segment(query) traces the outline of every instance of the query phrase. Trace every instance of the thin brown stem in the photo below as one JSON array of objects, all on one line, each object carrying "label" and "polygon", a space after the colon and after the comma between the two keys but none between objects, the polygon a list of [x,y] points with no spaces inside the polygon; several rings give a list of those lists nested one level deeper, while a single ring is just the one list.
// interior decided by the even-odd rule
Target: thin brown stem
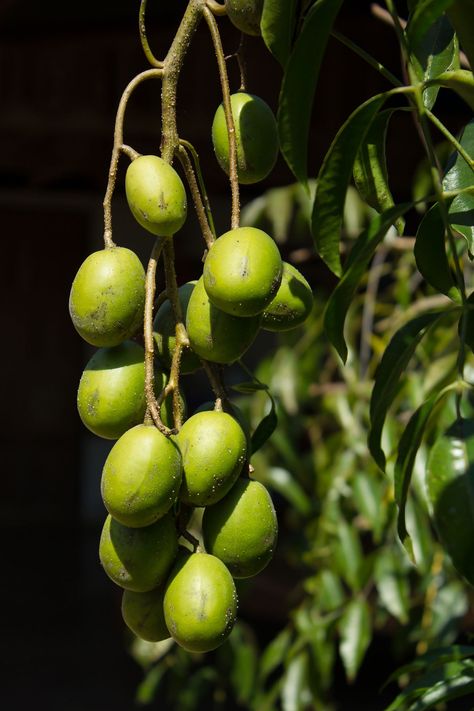
[{"label": "thin brown stem", "polygon": [[229,175],[232,199],[231,220],[231,228],[234,229],[238,227],[240,222],[240,204],[239,187],[237,169],[237,146],[235,133],[235,129],[231,106],[229,82],[227,71],[226,63],[221,40],[216,21],[211,11],[206,7],[204,10],[204,17],[209,28],[215,51],[219,72],[223,101],[223,107],[225,116],[229,145]]},{"label": "thin brown stem", "polygon": [[196,213],[204,240],[208,249],[210,248],[215,240],[213,233],[210,227],[195,172],[187,150],[182,143],[179,147],[178,156],[184,171],[192,197]]},{"label": "thin brown stem", "polygon": [[152,66],[158,68],[163,68],[163,62],[157,59],[154,55],[149,45],[146,32],[145,15],[146,10],[147,0],[141,0],[140,8],[139,13],[139,32],[142,48],[147,59]]},{"label": "thin brown stem", "polygon": [[219,399],[224,404],[229,400],[223,383],[220,370],[218,365],[205,360],[201,360],[204,369],[213,391],[217,399]]},{"label": "thin brown stem", "polygon": [[117,173],[120,154],[123,148],[123,125],[126,108],[131,95],[137,86],[148,79],[162,78],[162,69],[153,68],[145,71],[139,74],[132,79],[125,89],[120,100],[115,120],[114,135],[114,141],[109,171],[107,188],[103,202],[104,214],[104,243],[106,248],[115,247],[112,237],[112,213],[111,204],[116,182]]},{"label": "thin brown stem", "polygon": [[210,202],[207,192],[202,173],[200,165],[199,155],[192,144],[184,139],[180,139],[180,145],[184,146],[192,158],[201,196],[206,214],[208,223],[214,237],[217,238],[217,234],[214,223]]}]

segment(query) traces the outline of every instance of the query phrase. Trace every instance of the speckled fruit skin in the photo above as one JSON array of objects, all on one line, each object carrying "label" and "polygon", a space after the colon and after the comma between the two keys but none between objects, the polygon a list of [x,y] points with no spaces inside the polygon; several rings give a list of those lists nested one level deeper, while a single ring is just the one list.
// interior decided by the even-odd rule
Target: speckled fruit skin
[{"label": "speckled fruit skin", "polygon": [[127,200],[131,211],[138,223],[152,234],[167,237],[174,235],[182,226],[186,220],[187,210],[187,202],[185,189],[180,177],[173,167],[157,156],[151,155],[137,157],[131,162],[126,172],[125,185]]},{"label": "speckled fruit skin", "polygon": [[[154,337],[157,349],[157,352],[161,362],[167,369],[171,369],[171,361],[175,346],[175,322],[170,301],[166,300],[159,308],[154,319]],[[199,357],[189,348],[184,348],[182,352],[181,361],[181,374],[187,374],[192,373],[202,367]],[[185,323],[188,304],[196,282],[194,281],[183,284],[178,290],[183,317]]]},{"label": "speckled fruit skin", "polygon": [[178,537],[173,518],[169,513],[150,526],[138,528],[125,527],[110,516],[107,516],[102,532],[99,547],[99,557],[104,570],[111,580],[121,587],[137,592],[146,592],[158,587],[163,583],[176,557],[178,546]]},{"label": "speckled fruit skin", "polygon": [[165,623],[163,606],[165,586],[163,585],[157,589],[142,593],[125,590],[123,592],[121,609],[123,618],[126,624],[134,634],[145,641],[156,642],[168,639],[170,635]]},{"label": "speckled fruit skin", "polygon": [[139,258],[130,250],[119,246],[95,252],[88,256],[79,269],[73,282],[69,300],[69,309],[71,318],[76,329],[83,339],[92,345],[100,347],[115,346],[134,335],[142,325],[145,299],[145,273]]},{"label": "speckled fruit skin", "polygon": [[163,516],[176,501],[181,483],[182,473],[181,456],[178,447],[155,427],[141,424],[125,432],[113,447],[107,458],[102,472],[101,491],[104,503],[110,514],[122,524],[131,527],[148,526]]},{"label": "speckled fruit skin", "polygon": [[[277,126],[275,118],[269,106],[259,97],[243,92],[237,92],[231,96],[231,103],[237,148],[237,169],[239,184],[252,184],[260,181],[267,177],[273,168],[277,159],[279,148]],[[212,126],[212,139],[215,155],[222,169],[229,175],[229,145],[227,129],[222,103],[215,113]]]},{"label": "speckled fruit skin", "polygon": [[313,304],[313,297],[311,288],[301,273],[293,266],[283,261],[283,272],[280,286],[273,299],[262,314],[262,328],[269,331],[286,331],[301,325],[310,314]]},{"label": "speckled fruit skin", "polygon": [[277,538],[278,530],[277,518],[271,498],[266,488],[259,482],[247,479],[239,479],[223,499],[213,506],[205,509],[202,524],[205,548],[208,552],[222,560],[234,578],[246,578],[258,574],[268,563],[272,557]]},{"label": "speckled fruit skin", "polygon": [[[80,380],[77,398],[78,411],[84,425],[95,434],[106,439],[118,439],[129,429],[142,422],[146,408],[144,389],[145,372],[144,367],[144,350],[140,345],[130,341],[126,341],[116,347],[99,349],[89,361]],[[170,401],[166,400],[161,409],[162,420],[167,424],[171,421],[171,410]],[[165,375],[155,368],[155,390],[159,393],[165,382]]]},{"label": "speckled fruit skin", "polygon": [[260,24],[263,6],[263,0],[225,0],[225,6],[227,11],[227,15],[234,26],[244,33],[250,35],[257,36],[261,35]]},{"label": "speckled fruit skin", "polygon": [[230,315],[219,309],[210,302],[201,277],[197,283],[189,301],[186,319],[186,328],[193,351],[203,358],[210,361],[223,364],[229,364],[239,359],[246,351],[254,340],[259,330],[261,316],[242,318]]},{"label": "speckled fruit skin", "polygon": [[204,287],[213,305],[231,315],[243,317],[257,316],[269,305],[277,291],[281,281],[283,265],[277,245],[269,235],[260,229],[249,227],[240,227],[225,233],[217,239],[209,251],[204,265],[203,276]]},{"label": "speckled fruit skin", "polygon": [[237,594],[232,577],[223,563],[215,557],[204,553],[187,553],[180,555],[167,583],[164,601],[164,612],[167,628],[177,643],[189,652],[205,652],[213,650],[222,644],[231,632],[237,612]]},{"label": "speckled fruit skin", "polygon": [[181,452],[183,467],[183,478],[179,499],[185,503],[197,506],[204,506],[215,504],[227,493],[241,472],[247,453],[247,442],[244,432],[236,420],[225,412],[209,411],[195,414],[184,423],[175,440]]}]

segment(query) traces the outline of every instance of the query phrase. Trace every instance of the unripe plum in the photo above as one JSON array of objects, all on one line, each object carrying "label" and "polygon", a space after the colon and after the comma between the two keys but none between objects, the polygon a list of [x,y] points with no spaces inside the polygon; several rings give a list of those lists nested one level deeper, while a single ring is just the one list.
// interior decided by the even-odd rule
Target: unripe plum
[{"label": "unripe plum", "polygon": [[[154,337],[159,358],[162,364],[169,369],[171,368],[171,363],[176,341],[175,334],[175,322],[172,309],[171,302],[168,300],[162,303],[157,312],[154,321]],[[180,373],[185,374],[194,372],[202,366],[199,357],[193,352],[191,348],[187,347],[182,350]],[[178,291],[183,317],[185,323],[188,304],[196,282],[188,282],[179,287]]]},{"label": "unripe plum", "polygon": [[[237,153],[237,170],[239,183],[246,184],[253,184],[266,178],[273,168],[278,156],[279,146],[276,120],[269,106],[260,97],[244,92],[237,92],[231,96],[231,105],[234,124]],[[212,126],[212,139],[216,157],[222,169],[228,174],[230,170],[229,155],[229,141],[223,105],[221,103],[215,114]]]},{"label": "unripe plum", "polygon": [[137,636],[145,641],[156,642],[168,639],[170,635],[165,623],[163,605],[165,586],[160,587],[147,592],[135,592],[127,590],[123,592],[121,609],[123,619],[131,631]]},{"label": "unripe plum", "polygon": [[262,328],[269,331],[286,331],[301,325],[310,314],[313,304],[313,297],[311,287],[301,273],[293,266],[283,261],[283,271],[281,283],[271,303],[267,306],[262,315]]},{"label": "unripe plum", "polygon": [[148,155],[138,157],[130,163],[126,172],[125,185],[127,200],[131,211],[138,223],[148,231],[155,235],[169,237],[176,233],[185,222],[187,213],[187,202],[185,189],[180,177],[173,167],[158,156]]},{"label": "unripe plum", "polygon": [[100,347],[115,346],[134,335],[142,325],[145,299],[145,273],[142,265],[135,253],[128,249],[119,246],[95,252],[87,257],[79,269],[72,285],[69,302],[69,310],[74,326],[83,339],[92,345]]},{"label": "unripe plum", "polygon": [[262,14],[263,4],[263,0],[226,0],[225,3],[227,14],[232,24],[242,32],[249,35],[257,36],[261,35],[260,22]]},{"label": "unripe plum", "polygon": [[282,275],[282,260],[277,246],[273,239],[262,230],[252,227],[240,227],[227,232],[216,240],[210,249],[204,265],[203,277],[204,287],[213,305],[231,315],[243,317],[255,316],[261,313],[271,302],[280,284]]}]

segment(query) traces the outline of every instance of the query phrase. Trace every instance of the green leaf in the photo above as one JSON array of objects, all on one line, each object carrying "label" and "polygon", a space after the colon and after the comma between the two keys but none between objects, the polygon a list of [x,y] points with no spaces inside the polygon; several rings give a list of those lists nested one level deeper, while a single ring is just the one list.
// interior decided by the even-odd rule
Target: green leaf
[{"label": "green leaf", "polygon": [[451,4],[453,0],[420,0],[416,5],[413,13],[409,19],[407,30],[407,35],[410,47],[416,47],[420,42],[428,30]]},{"label": "green leaf", "polygon": [[471,693],[474,686],[474,672],[471,660],[467,660],[463,662],[454,662],[432,669],[428,669],[425,675],[410,684],[399,694],[395,700],[385,711],[393,711],[402,708],[406,711],[422,711],[433,707],[443,701],[448,701]]},{"label": "green leaf", "polygon": [[267,47],[284,69],[290,54],[296,17],[297,0],[286,0],[282,4],[281,0],[265,0],[264,2],[260,26],[263,39]]},{"label": "green leaf", "polygon": [[474,111],[474,77],[471,71],[462,69],[457,69],[459,70],[444,73],[431,80],[424,83],[426,87],[436,86],[438,85],[455,91],[467,104]]},{"label": "green leaf", "polygon": [[229,643],[232,649],[233,655],[232,665],[230,673],[230,680],[234,690],[235,697],[239,703],[246,704],[250,702],[254,695],[258,662],[257,652],[254,640],[248,628],[240,622],[234,628],[229,639]]},{"label": "green leaf", "polygon": [[445,242],[445,227],[440,206],[436,203],[430,209],[423,218],[418,228],[414,250],[414,254],[418,270],[429,284],[439,291],[445,294],[454,300],[460,303],[461,297],[451,270],[446,253]]},{"label": "green leaf", "polygon": [[474,669],[468,669],[466,673],[450,679],[441,679],[435,686],[430,689],[414,704],[410,707],[410,711],[423,711],[431,708],[438,707],[438,704],[447,702],[464,696],[471,695],[474,691]]},{"label": "green leaf", "polygon": [[283,686],[281,694],[283,711],[305,711],[312,699],[312,695],[309,686],[309,662],[307,650],[304,650],[291,659],[284,675]]},{"label": "green leaf", "polygon": [[403,204],[389,209],[381,215],[374,218],[368,228],[360,235],[355,244],[346,263],[343,276],[337,285],[327,303],[324,318],[324,325],[327,336],[339,354],[344,363],[347,358],[347,347],[344,337],[344,325],[347,312],[353,300],[354,295],[361,280],[367,272],[368,265],[377,247],[383,239],[391,225],[412,206],[411,202]]},{"label": "green leaf", "polygon": [[138,705],[149,705],[153,700],[159,687],[161,681],[164,675],[167,670],[167,666],[163,664],[157,664],[150,669],[146,674],[144,678],[137,687],[135,697],[135,703]]},{"label": "green leaf", "polygon": [[253,454],[259,450],[271,436],[275,430],[278,423],[274,399],[267,390],[267,394],[271,402],[271,408],[267,415],[262,419],[253,433],[251,439],[251,449]]},{"label": "green leaf", "polygon": [[354,527],[349,525],[346,520],[341,517],[337,520],[337,539],[334,550],[335,560],[338,572],[341,576],[354,591],[360,591],[363,582],[362,578],[363,556],[361,544],[357,533]]},{"label": "green leaf", "polygon": [[460,661],[467,657],[474,657],[474,647],[467,645],[448,645],[450,646],[436,648],[418,657],[411,662],[396,669],[385,682],[384,686],[406,675],[411,675],[417,672],[422,672],[428,668],[432,669],[436,667],[452,661]]},{"label": "green leaf", "polygon": [[353,496],[359,511],[369,523],[372,528],[375,540],[379,538],[383,524],[385,508],[380,504],[383,497],[381,482],[370,475],[363,472],[357,472],[353,480]]},{"label": "green leaf", "polygon": [[368,440],[369,449],[374,459],[381,469],[385,470],[385,456],[381,448],[381,435],[387,412],[397,393],[400,379],[416,348],[429,328],[439,320],[445,312],[441,311],[423,313],[410,321],[397,331],[388,345],[376,372],[370,405],[370,428]]},{"label": "green leaf", "polygon": [[278,492],[292,504],[298,512],[304,516],[308,515],[312,510],[312,505],[311,501],[302,488],[292,475],[287,470],[280,467],[271,467],[259,475],[259,481]]},{"label": "green leaf", "polygon": [[434,542],[431,527],[431,523],[427,513],[415,497],[409,497],[406,506],[406,525],[412,544],[413,556],[416,561],[417,567],[421,575],[426,575],[430,569],[432,564],[434,551]]},{"label": "green leaf", "polygon": [[247,394],[252,394],[258,391],[268,391],[268,385],[257,381],[247,381],[231,385],[232,389],[239,392]]},{"label": "green leaf", "polygon": [[259,666],[259,675],[261,680],[263,681],[281,664],[285,661],[286,655],[292,640],[292,633],[290,629],[285,628],[269,643],[262,655]]},{"label": "green leaf", "polygon": [[382,548],[377,556],[374,571],[374,576],[380,601],[390,614],[404,624],[408,621],[409,603],[409,588],[406,569],[403,567],[399,558],[391,548]]},{"label": "green leaf", "polygon": [[[463,194],[456,197],[452,202],[449,208],[449,218],[452,225],[466,239],[470,255],[474,254],[474,195]],[[474,184],[474,171],[457,152],[451,156],[443,182],[443,188],[448,191],[466,188]],[[474,118],[464,128],[461,138],[460,143],[470,156],[474,156]]]},{"label": "green leaf", "polygon": [[472,28],[474,27],[474,3],[470,0],[454,0],[448,9],[448,16],[455,29],[462,48],[468,57],[471,69],[474,69],[474,33]]},{"label": "green leaf", "polygon": [[[418,44],[411,48],[411,63],[415,70],[417,81],[426,82],[436,77],[447,70],[458,69],[457,63],[458,59],[458,48],[455,34],[452,26],[446,15],[443,14],[431,25]],[[435,103],[439,88],[434,86],[423,91],[423,101],[426,107],[431,109]]]},{"label": "green leaf", "polygon": [[336,609],[342,605],[345,599],[344,590],[339,577],[331,569],[323,569],[316,578],[316,590],[319,607],[323,611],[331,611]]},{"label": "green leaf", "polygon": [[307,180],[307,147],[312,105],[321,65],[332,26],[343,0],[318,0],[307,13],[302,29],[287,63],[280,94],[278,113],[278,125],[281,151],[291,170],[299,181],[306,184]]},{"label": "green leaf", "polygon": [[446,645],[451,643],[458,637],[460,625],[468,610],[469,606],[467,587],[463,581],[459,580],[453,580],[441,588],[433,601],[431,612],[432,614],[430,629],[430,638],[440,645]]},{"label": "green leaf", "polygon": [[339,251],[339,245],[346,194],[356,156],[374,118],[386,99],[385,93],[373,97],[357,108],[338,131],[324,159],[317,181],[317,187],[312,216],[312,230],[317,251],[326,264],[338,276],[342,275]]},{"label": "green leaf", "polygon": [[[387,130],[390,119],[396,109],[392,108],[380,112],[374,119],[358,153],[353,168],[353,173],[355,184],[362,198],[380,214],[394,205],[388,182],[388,176],[385,151]],[[402,235],[404,228],[404,221],[400,219],[396,221],[398,233]]]},{"label": "green leaf", "polygon": [[350,602],[339,622],[338,627],[341,640],[339,649],[348,680],[353,681],[362,662],[372,637],[370,612],[366,601],[360,597]]}]

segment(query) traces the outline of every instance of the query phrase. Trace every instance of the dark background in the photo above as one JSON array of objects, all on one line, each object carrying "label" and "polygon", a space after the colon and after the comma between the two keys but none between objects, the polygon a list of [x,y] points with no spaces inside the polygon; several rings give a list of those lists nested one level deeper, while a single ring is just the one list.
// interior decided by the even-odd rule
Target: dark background
[{"label": "dark background", "polygon": [[[99,491],[101,468],[110,444],[87,433],[78,419],[75,402],[78,380],[91,352],[75,332],[68,315],[68,292],[77,269],[88,253],[101,248],[103,196],[110,157],[115,113],[121,93],[131,77],[147,67],[137,33],[138,0],[84,0],[80,3],[3,0],[0,9],[0,204],[2,233],[1,292],[4,329],[1,370],[3,403],[0,433],[3,468],[0,524],[2,532],[0,669],[0,705],[9,711],[23,711],[32,708],[53,711],[95,711],[131,709],[141,671],[127,654],[120,612],[120,593],[101,571],[96,550],[104,513]],[[195,38],[180,81],[178,119],[180,134],[197,146],[220,228],[226,228],[229,208],[228,185],[212,154],[210,123],[221,96],[211,42],[203,25]],[[338,127],[357,104],[385,87],[380,77],[342,46],[331,40],[317,93],[311,135],[311,173],[316,176],[322,157]],[[282,626],[292,582],[280,579],[277,563],[262,574],[241,605],[241,614],[264,639]],[[397,72],[399,49],[390,29],[370,16],[367,2],[346,3],[336,26]],[[157,81],[139,88],[130,104],[125,126],[125,141],[141,153],[158,153],[160,137],[160,95]],[[394,116],[393,135],[403,136],[403,143],[388,144],[393,191],[400,200],[409,196],[408,176],[419,157],[419,145],[408,115]],[[392,669],[384,660],[382,641],[363,666],[361,682],[352,690],[341,688],[341,709],[382,709],[378,686]],[[258,39],[247,39],[248,88],[276,109],[280,70]],[[121,187],[124,173],[122,164],[114,206],[114,240],[133,249],[145,260],[153,243],[128,213]],[[150,2],[148,34],[157,56],[165,54],[186,2],[182,0],[168,3]],[[176,240],[179,281],[198,277],[202,247],[196,222],[191,218]],[[293,182],[282,160],[264,185],[241,190],[244,204],[266,187]],[[463,107],[451,99],[449,105],[441,105],[453,132],[466,120]],[[225,50],[230,53],[238,47],[240,34],[221,18]],[[200,380],[191,399],[207,399]],[[255,359],[266,345],[263,341],[254,347]],[[234,91],[238,88],[235,66],[231,71]]]}]

